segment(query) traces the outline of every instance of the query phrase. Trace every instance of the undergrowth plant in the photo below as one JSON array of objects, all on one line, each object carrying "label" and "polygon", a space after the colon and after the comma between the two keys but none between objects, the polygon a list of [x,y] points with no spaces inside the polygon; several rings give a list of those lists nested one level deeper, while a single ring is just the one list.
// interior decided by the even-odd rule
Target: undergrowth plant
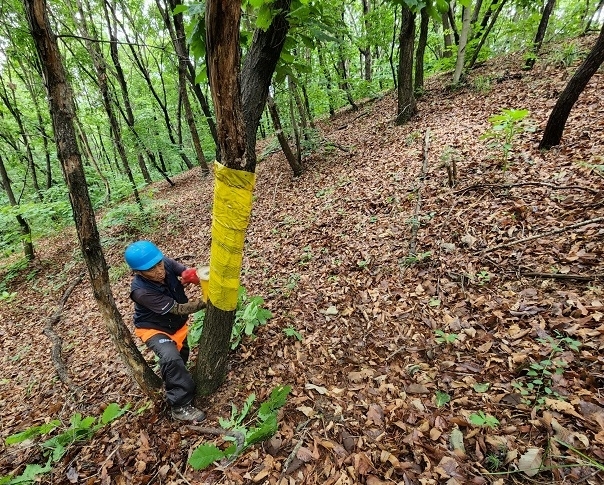
[{"label": "undergrowth plant", "polygon": [[220,425],[223,429],[234,432],[224,436],[225,441],[234,443],[224,450],[213,444],[202,444],[194,450],[189,459],[189,463],[193,469],[198,470],[206,468],[213,463],[224,458],[233,459],[250,446],[270,438],[278,431],[278,410],[285,405],[287,397],[291,390],[291,386],[277,386],[272,390],[268,399],[261,404],[255,413],[250,413],[257,396],[253,393],[248,396],[240,410],[232,403],[231,408],[231,416],[227,419],[219,418]]},{"label": "undergrowth plant", "polygon": [[502,152],[501,163],[502,170],[505,171],[509,168],[508,163],[508,158],[511,151],[512,151],[514,138],[520,133],[529,131],[532,132],[536,130],[535,126],[528,122],[526,118],[529,114],[529,111],[525,109],[515,110],[517,109],[503,109],[500,114],[493,115],[487,120],[492,124],[491,128],[482,135],[479,139],[490,139],[489,148],[499,149]]},{"label": "undergrowth plant", "polygon": [[553,376],[563,374],[567,366],[567,362],[559,358],[566,348],[577,353],[582,343],[569,337],[564,337],[559,335],[555,338],[550,336],[538,339],[538,342],[550,348],[548,357],[538,362],[534,362],[530,364],[525,377],[512,383],[512,386],[518,390],[524,399],[524,403],[528,405],[534,404],[538,407],[544,406],[546,398],[551,398],[560,400],[564,400],[564,396],[562,396],[554,389],[553,382]]},{"label": "undergrowth plant", "polygon": [[[42,454],[46,459],[46,463],[42,465],[38,464],[28,464],[19,476],[7,476],[0,478],[0,485],[9,485],[21,483],[29,483],[37,481],[39,476],[52,471],[52,464],[60,461],[72,444],[90,439],[95,433],[106,425],[120,417],[129,409],[130,405],[121,408],[115,402],[107,406],[100,417],[90,416],[83,418],[78,412],[71,417],[69,427],[64,431],[39,443]],[[61,427],[62,422],[56,419],[44,424],[31,427],[21,432],[8,436],[5,440],[5,445],[9,446],[29,440],[47,436]]]},{"label": "undergrowth plant", "polygon": [[[252,336],[258,327],[266,324],[268,320],[273,316],[270,310],[263,308],[264,300],[259,296],[248,297],[246,289],[240,285],[238,292],[238,300],[235,317],[235,321],[233,325],[230,342],[232,351],[239,346],[244,336]],[[198,344],[203,328],[205,317],[205,309],[194,314],[188,333],[187,340],[190,347],[194,347]]]}]

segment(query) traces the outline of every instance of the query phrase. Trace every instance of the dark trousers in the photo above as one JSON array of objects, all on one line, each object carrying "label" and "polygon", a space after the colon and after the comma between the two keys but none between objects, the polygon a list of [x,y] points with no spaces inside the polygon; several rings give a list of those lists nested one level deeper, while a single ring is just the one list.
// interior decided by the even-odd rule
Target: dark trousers
[{"label": "dark trousers", "polygon": [[179,353],[175,342],[166,335],[159,334],[152,337],[146,341],[146,345],[156,354],[159,360],[161,375],[164,382],[166,393],[166,398],[170,406],[176,407],[185,405],[190,403],[195,396],[195,384],[191,375],[185,366],[189,356],[189,349],[185,342]]}]

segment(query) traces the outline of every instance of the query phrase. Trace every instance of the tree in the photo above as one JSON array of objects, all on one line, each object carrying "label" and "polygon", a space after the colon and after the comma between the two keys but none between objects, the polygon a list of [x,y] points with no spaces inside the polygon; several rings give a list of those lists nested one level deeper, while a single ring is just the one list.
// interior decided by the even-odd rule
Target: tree
[{"label": "tree", "polygon": [[475,65],[481,50],[487,38],[496,22],[498,17],[507,1],[508,0],[494,0],[491,4],[484,16],[478,34],[480,37],[477,45],[473,50],[471,58],[467,64],[467,68],[470,69]]},{"label": "tree", "polygon": [[413,61],[414,49],[415,27],[415,13],[405,3],[402,7],[402,16],[399,39],[398,87],[397,91],[398,97],[398,104],[396,120],[396,124],[400,125],[410,120],[416,114],[416,103],[413,86]]},{"label": "tree", "polygon": [[558,99],[550,115],[539,146],[540,149],[548,149],[560,143],[567,119],[574,105],[592,77],[597,71],[604,61],[604,25],[603,25],[597,40],[586,58],[570,80]]},{"label": "tree", "polygon": [[243,253],[243,246],[250,213],[256,163],[256,132],[266,101],[272,76],[284,44],[289,26],[287,19],[292,0],[277,0],[271,5],[275,14],[267,30],[255,30],[253,41],[240,69],[240,49],[239,45],[241,6],[240,0],[207,0],[205,13],[207,67],[213,101],[215,106],[219,149],[222,155],[222,164],[215,163],[215,189],[213,213],[208,307],[199,347],[195,374],[198,396],[209,395],[217,389],[226,375],[231,330],[234,322]]},{"label": "tree", "polygon": [[73,215],[82,254],[87,267],[94,296],[109,332],[122,358],[131,370],[140,387],[151,396],[161,387],[161,379],[153,373],[140,353],[123,321],[114,301],[109,280],[108,269],[102,250],[94,213],[90,199],[74,126],[75,110],[72,92],[67,80],[64,66],[55,36],[50,27],[45,0],[23,0],[29,26],[40,61],[47,94],[58,155],[69,192]]},{"label": "tree", "polygon": [[457,60],[452,82],[455,84],[459,83],[462,77],[466,51],[470,31],[471,21],[471,0],[469,0],[463,4],[462,13],[462,28],[460,36],[457,54]]},{"label": "tree", "polygon": [[542,45],[550,17],[555,5],[556,0],[547,0],[542,12],[541,20],[540,21],[530,54],[527,58],[525,65],[525,69],[532,69],[535,63],[537,55]]}]

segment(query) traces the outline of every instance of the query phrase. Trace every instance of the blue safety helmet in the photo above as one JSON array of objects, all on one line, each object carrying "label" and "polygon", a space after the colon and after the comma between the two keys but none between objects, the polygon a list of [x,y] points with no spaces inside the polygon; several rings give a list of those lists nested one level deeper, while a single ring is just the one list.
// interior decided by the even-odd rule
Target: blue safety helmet
[{"label": "blue safety helmet", "polygon": [[142,240],[133,243],[126,248],[124,256],[125,260],[131,269],[142,271],[150,269],[163,259],[163,255],[156,245],[149,241]]}]

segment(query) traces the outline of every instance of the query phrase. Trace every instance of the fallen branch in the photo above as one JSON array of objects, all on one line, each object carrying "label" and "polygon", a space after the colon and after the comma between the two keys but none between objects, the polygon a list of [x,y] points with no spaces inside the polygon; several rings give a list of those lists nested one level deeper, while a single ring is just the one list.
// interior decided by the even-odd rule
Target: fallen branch
[{"label": "fallen branch", "polygon": [[503,243],[490,248],[483,249],[483,253],[489,252],[503,248],[519,244],[537,239],[570,231],[570,230],[590,224],[595,223],[604,222],[604,217],[600,217],[577,223],[561,228],[544,233],[535,235],[529,237]]},{"label": "fallen branch", "polygon": [[570,280],[587,281],[591,281],[595,280],[604,279],[604,274],[587,275],[571,274],[552,273],[530,272],[521,272],[520,275],[524,277],[546,278],[555,279]]},{"label": "fallen branch", "polygon": [[423,187],[427,171],[429,145],[430,141],[430,130],[427,128],[424,140],[423,159],[422,170],[419,184],[417,188],[417,199],[413,217],[413,222],[409,246],[409,256],[416,256],[417,235],[420,224],[419,217],[421,206],[421,191]]},{"label": "fallen branch", "polygon": [[46,322],[43,332],[50,340],[52,344],[51,353],[51,359],[56,370],[59,378],[70,390],[76,394],[81,394],[81,388],[74,383],[69,376],[67,369],[61,355],[62,347],[62,339],[54,330],[54,325],[59,322],[64,307],[68,299],[75,288],[84,278],[84,273],[81,273],[67,289],[63,295],[56,310]]},{"label": "fallen branch", "polygon": [[522,182],[524,183],[502,184],[476,184],[456,191],[455,194],[461,194],[468,191],[483,188],[495,188],[506,189],[525,186],[544,186],[556,190],[573,190],[575,189],[588,191],[593,194],[598,194],[599,191],[591,188],[577,185],[567,186],[561,186],[546,182]]}]

